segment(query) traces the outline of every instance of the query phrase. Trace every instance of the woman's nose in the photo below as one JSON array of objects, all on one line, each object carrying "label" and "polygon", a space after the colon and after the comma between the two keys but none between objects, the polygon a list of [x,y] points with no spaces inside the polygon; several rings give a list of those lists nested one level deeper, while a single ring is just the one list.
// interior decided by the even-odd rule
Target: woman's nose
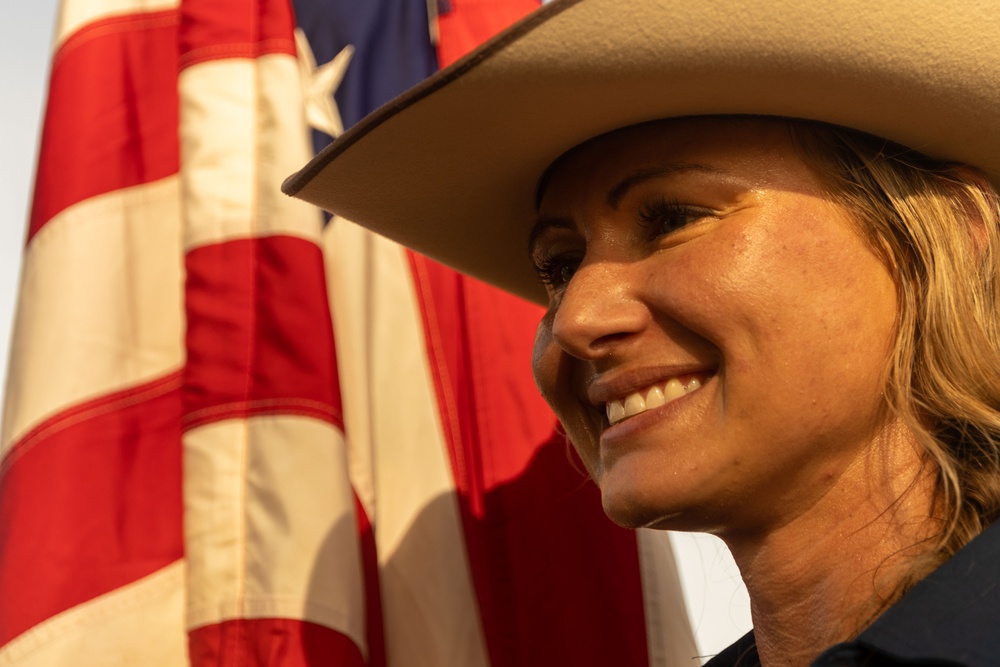
[{"label": "woman's nose", "polygon": [[639,333],[649,321],[649,312],[633,288],[632,275],[633,271],[630,263],[601,262],[582,265],[568,282],[556,306],[552,322],[552,334],[558,344],[570,355],[583,359],[596,359],[607,355],[613,348]]}]

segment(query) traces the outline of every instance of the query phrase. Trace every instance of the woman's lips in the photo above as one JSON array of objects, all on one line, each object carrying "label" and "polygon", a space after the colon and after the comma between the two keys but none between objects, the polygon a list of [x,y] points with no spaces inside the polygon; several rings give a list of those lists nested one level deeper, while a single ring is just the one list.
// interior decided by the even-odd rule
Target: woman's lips
[{"label": "woman's lips", "polygon": [[713,374],[708,372],[686,374],[670,378],[648,386],[618,399],[605,403],[607,419],[611,425],[649,410],[663,406],[699,389]]}]

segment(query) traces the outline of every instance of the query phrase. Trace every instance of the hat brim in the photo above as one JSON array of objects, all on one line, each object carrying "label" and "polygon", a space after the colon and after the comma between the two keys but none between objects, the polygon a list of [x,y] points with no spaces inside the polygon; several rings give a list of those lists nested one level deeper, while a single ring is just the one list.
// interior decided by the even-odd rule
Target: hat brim
[{"label": "hat brim", "polygon": [[284,191],[362,225],[473,276],[534,301],[546,301],[527,256],[527,235],[533,222],[535,187],[545,168],[568,149],[610,130],[655,119],[698,115],[753,114],[818,120],[867,131],[937,157],[974,165],[1000,186],[1000,48],[1000,13],[983,2],[944,3],[939,0],[839,0],[823,3],[775,0],[556,0],[359,122],[283,184]]}]

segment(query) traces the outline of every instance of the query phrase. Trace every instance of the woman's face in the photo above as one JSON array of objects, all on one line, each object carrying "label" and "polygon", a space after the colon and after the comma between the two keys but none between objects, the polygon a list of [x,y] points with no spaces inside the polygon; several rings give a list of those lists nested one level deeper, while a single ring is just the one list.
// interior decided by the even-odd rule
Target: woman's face
[{"label": "woman's face", "polygon": [[860,237],[846,211],[825,197],[816,176],[801,159],[783,122],[745,119],[692,119],[648,124],[615,132],[578,147],[556,166],[545,189],[531,243],[532,256],[549,290],[550,305],[537,333],[533,360],[535,379],[601,490],[606,513],[619,524],[719,531],[764,528],[792,520],[834,489],[840,476],[859,463],[884,424],[881,379],[894,329],[896,298],[892,277]]}]

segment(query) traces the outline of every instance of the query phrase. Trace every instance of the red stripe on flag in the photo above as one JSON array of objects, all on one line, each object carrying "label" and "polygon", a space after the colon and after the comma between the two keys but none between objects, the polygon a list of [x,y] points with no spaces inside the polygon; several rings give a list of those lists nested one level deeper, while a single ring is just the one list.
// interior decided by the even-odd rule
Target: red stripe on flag
[{"label": "red stripe on flag", "polygon": [[[648,666],[645,614],[638,550],[634,532],[617,527],[603,515],[598,488],[583,477],[582,464],[567,452],[569,446],[564,435],[557,432],[546,442],[540,444],[526,471],[513,482],[488,489],[485,499],[485,518],[466,522],[466,535],[490,650],[493,667],[566,664],[581,667],[598,667],[607,665]],[[505,445],[494,440],[484,447],[484,458],[495,458]]]},{"label": "red stripe on flag", "polygon": [[73,35],[61,46],[54,60],[39,157],[35,191],[28,233],[29,240],[56,214],[74,204],[94,196],[159,179],[178,172],[177,30],[180,18],[176,10],[115,17],[92,23]]},{"label": "red stripe on flag", "polygon": [[424,318],[427,346],[444,424],[459,424],[445,429],[463,520],[467,548],[491,661],[494,667],[555,664],[592,665],[647,665],[647,653],[641,576],[634,532],[619,529],[603,516],[599,492],[586,478],[581,462],[571,457],[566,437],[553,433],[554,416],[540,398],[528,373],[534,329],[541,313],[538,307],[456,273],[414,253],[408,253]]},{"label": "red stripe on flag", "polygon": [[182,530],[180,415],[180,376],[173,374],[147,384],[101,398],[66,411],[41,424],[18,443],[5,459],[0,488],[0,637],[0,645],[56,614],[146,576],[183,557]]},{"label": "red stripe on flag", "polygon": [[313,623],[289,619],[268,618],[264,619],[237,619],[201,627],[189,632],[189,654],[191,667],[215,667],[221,665],[230,665],[242,667],[311,667],[322,665],[341,667],[366,667],[361,652],[349,638],[333,630]]},{"label": "red stripe on flag", "polygon": [[540,6],[540,0],[450,0],[451,9],[438,15],[439,40],[437,46],[439,66],[444,68],[467,53],[496,32],[513,23]]},{"label": "red stripe on flag", "polygon": [[365,606],[366,637],[369,653],[367,667],[386,667],[384,631],[377,549],[373,527],[366,512],[356,493],[354,497],[365,589]]},{"label": "red stripe on flag", "polygon": [[296,53],[293,35],[295,25],[289,1],[255,2],[248,6],[247,0],[200,0],[196,2],[184,2],[182,6],[183,18],[181,45],[181,67],[187,67],[200,62],[228,58],[253,58],[265,54],[284,53],[294,57]]},{"label": "red stripe on flag", "polygon": [[321,250],[312,242],[293,237],[275,236],[238,240],[201,247],[188,252],[186,289],[188,358],[185,373],[185,428],[236,416],[279,413],[320,418],[344,429],[333,337]]},{"label": "red stripe on flag", "polygon": [[[539,395],[530,373],[531,348],[537,323],[543,314],[539,307],[461,275],[421,255],[407,251],[423,316],[426,345],[432,368],[446,435],[449,443],[458,492],[469,498],[471,511],[478,517],[484,511],[480,503],[490,484],[514,479],[525,470],[538,445],[548,439],[556,419]],[[490,479],[484,478],[480,437],[487,432],[502,442],[509,441],[511,445],[500,452],[500,457],[488,462]]]}]

